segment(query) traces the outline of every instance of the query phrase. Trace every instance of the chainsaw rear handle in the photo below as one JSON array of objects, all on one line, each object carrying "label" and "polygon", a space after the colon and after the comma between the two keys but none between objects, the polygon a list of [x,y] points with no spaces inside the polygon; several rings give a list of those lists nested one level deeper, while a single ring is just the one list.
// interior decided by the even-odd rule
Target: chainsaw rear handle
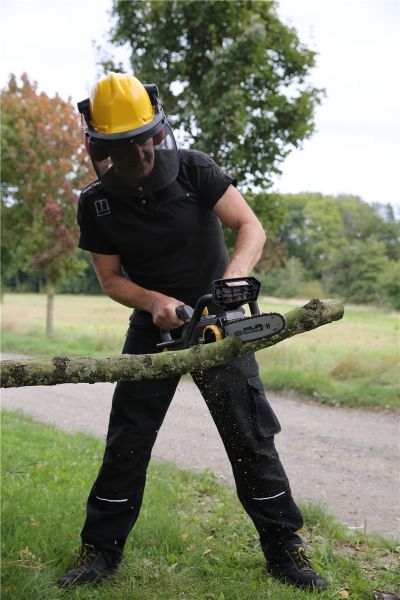
[{"label": "chainsaw rear handle", "polygon": [[[182,304],[176,308],[176,313],[179,318],[185,323],[191,319],[193,315],[194,311],[192,307],[189,305]],[[172,337],[169,331],[161,329],[160,332],[162,342],[172,342]]]},{"label": "chainsaw rear handle", "polygon": [[192,318],[193,314],[193,308],[189,305],[183,304],[185,305],[181,305],[176,308],[176,313],[177,315],[184,323],[188,321]]}]

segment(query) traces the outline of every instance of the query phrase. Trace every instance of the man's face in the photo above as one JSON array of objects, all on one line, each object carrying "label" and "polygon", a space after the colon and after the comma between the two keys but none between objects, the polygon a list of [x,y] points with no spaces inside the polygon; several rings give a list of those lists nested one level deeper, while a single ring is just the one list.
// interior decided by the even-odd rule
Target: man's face
[{"label": "man's face", "polygon": [[135,144],[129,143],[123,144],[113,147],[109,146],[109,153],[115,169],[116,174],[127,183],[133,185],[141,183],[145,178],[149,176],[153,169],[154,165],[154,152],[153,139],[152,137],[140,144]]}]

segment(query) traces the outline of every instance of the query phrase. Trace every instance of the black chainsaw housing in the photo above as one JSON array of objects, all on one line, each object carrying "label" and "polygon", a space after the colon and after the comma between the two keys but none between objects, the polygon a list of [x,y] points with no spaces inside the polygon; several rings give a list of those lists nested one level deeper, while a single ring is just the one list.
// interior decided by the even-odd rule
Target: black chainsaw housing
[{"label": "black chainsaw housing", "polygon": [[[215,280],[212,287],[212,293],[204,295],[197,301],[194,309],[187,305],[179,306],[176,310],[177,314],[185,323],[183,327],[182,334],[179,339],[173,340],[170,332],[161,330],[162,342],[156,345],[160,348],[177,350],[188,348],[195,345],[212,342],[220,338],[218,332],[220,332],[221,337],[225,337],[225,328],[228,323],[245,320],[243,306],[248,304],[251,315],[259,315],[260,311],[257,302],[260,287],[260,283],[255,277],[244,277],[242,278],[235,278]],[[223,310],[222,314],[203,314],[204,310],[213,305]]]},{"label": "black chainsaw housing", "polygon": [[217,306],[227,311],[234,310],[248,303],[251,311],[253,305],[254,310],[258,311],[250,314],[259,314],[258,307],[256,302],[259,294],[260,287],[260,283],[255,277],[248,277],[246,278],[236,278],[215,280],[213,283],[213,303]]}]

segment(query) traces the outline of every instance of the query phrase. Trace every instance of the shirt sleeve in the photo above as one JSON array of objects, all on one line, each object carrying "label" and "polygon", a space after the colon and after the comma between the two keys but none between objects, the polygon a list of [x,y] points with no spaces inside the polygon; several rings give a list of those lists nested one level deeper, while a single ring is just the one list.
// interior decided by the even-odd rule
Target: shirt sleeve
[{"label": "shirt sleeve", "polygon": [[225,173],[214,161],[211,157],[203,153],[197,152],[196,163],[195,168],[192,168],[193,184],[200,199],[212,209],[225,192],[230,185],[236,186],[236,179]]},{"label": "shirt sleeve", "polygon": [[77,221],[80,228],[80,235],[78,245],[81,249],[101,254],[117,255],[118,253],[111,243],[106,238],[99,227],[90,206],[90,199],[82,193],[78,201],[77,217]]}]

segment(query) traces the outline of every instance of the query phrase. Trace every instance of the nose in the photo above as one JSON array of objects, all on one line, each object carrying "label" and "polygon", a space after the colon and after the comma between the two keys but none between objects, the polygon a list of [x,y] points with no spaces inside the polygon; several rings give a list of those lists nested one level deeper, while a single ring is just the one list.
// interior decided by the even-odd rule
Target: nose
[{"label": "nose", "polygon": [[145,152],[146,150],[144,145],[138,144],[132,144],[131,147],[131,153],[137,160],[142,161],[145,159]]}]

